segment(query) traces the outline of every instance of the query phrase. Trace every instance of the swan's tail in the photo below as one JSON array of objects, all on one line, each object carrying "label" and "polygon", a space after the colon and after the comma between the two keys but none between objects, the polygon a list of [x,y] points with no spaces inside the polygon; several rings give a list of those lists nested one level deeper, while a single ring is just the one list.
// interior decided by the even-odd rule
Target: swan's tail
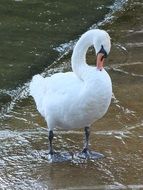
[{"label": "swan's tail", "polygon": [[33,96],[34,99],[36,103],[36,104],[38,108],[39,102],[40,104],[41,100],[43,97],[45,89],[45,81],[44,79],[41,75],[37,74],[39,75],[35,75],[32,79],[32,80],[30,84],[30,88],[29,86],[30,90],[30,95]]}]

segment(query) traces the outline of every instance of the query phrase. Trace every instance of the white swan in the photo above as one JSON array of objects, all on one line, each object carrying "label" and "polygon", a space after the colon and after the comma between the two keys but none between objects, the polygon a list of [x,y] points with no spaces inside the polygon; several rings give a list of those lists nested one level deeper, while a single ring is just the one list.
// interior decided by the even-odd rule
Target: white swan
[{"label": "white swan", "polygon": [[[58,127],[69,130],[75,128],[85,128],[85,146],[82,152],[89,157],[90,151],[88,151],[89,128],[93,122],[103,117],[107,111],[111,101],[112,91],[112,85],[110,77],[103,67],[104,61],[105,56],[109,53],[111,47],[110,38],[107,32],[98,29],[90,30],[83,34],[77,43],[73,51],[71,62],[73,72],[59,73],[55,74],[50,77],[43,78],[43,77],[39,75],[35,75],[32,80],[30,84],[30,93],[34,98],[38,110],[45,119],[47,123],[49,131],[49,154],[53,154],[52,142],[53,136],[53,128]],[[87,65],[86,60],[86,53],[88,48],[93,45],[96,51],[97,57],[97,66],[95,67]]]}]

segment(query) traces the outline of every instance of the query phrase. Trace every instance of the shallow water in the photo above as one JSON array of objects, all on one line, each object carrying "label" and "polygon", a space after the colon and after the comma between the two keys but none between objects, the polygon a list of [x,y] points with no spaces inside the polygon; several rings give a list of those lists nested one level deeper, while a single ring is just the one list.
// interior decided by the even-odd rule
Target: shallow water
[{"label": "shallow water", "polygon": [[[7,52],[12,44],[14,48],[5,57],[1,50],[1,63],[5,62],[5,66],[0,64],[1,73],[6,77],[1,84],[1,93],[0,148],[0,189],[143,189],[143,108],[143,56],[142,52],[143,44],[143,21],[143,4],[140,0],[126,2],[120,9],[115,8],[118,1],[111,8],[112,0],[108,5],[102,6],[103,0],[98,6],[98,10],[104,9],[105,12],[98,15],[96,21],[90,8],[87,11],[81,10],[80,20],[84,14],[90,15],[87,19],[86,23],[78,25],[79,21],[71,18],[71,27],[63,36],[62,25],[58,25],[58,33],[50,37],[51,41],[47,40],[46,32],[39,25],[29,26],[34,33],[25,34],[22,30],[22,25],[27,24],[27,20],[35,19],[34,14],[36,15],[42,11],[42,15],[46,14],[44,9],[45,5],[44,0],[39,3],[36,1],[6,1],[10,4],[7,9],[0,7],[4,14],[8,11],[8,16],[2,21],[15,24],[13,20],[10,20],[10,15],[20,24],[19,29],[23,33],[19,33],[19,42],[23,35],[25,46],[21,49],[13,43],[18,37],[13,38],[13,33],[6,34],[7,26],[0,35],[3,40],[3,44],[7,47],[3,39],[8,39],[6,42],[11,44],[8,49],[3,47],[3,51]],[[48,140],[46,123],[36,110],[34,102],[32,98],[28,96],[28,90],[29,78],[35,73],[42,72],[41,74],[46,76],[56,72],[70,70],[70,61],[71,51],[75,42],[79,35],[80,35],[90,27],[93,28],[98,27],[106,29],[112,38],[112,49],[106,64],[106,68],[112,78],[114,94],[110,108],[106,116],[94,124],[91,130],[91,149],[98,151],[104,154],[106,158],[95,161],[85,161],[74,159],[70,161],[61,163],[49,163],[47,159],[41,155],[45,155],[48,149]],[[67,151],[74,152],[82,150],[83,140],[83,131],[55,131],[54,147],[58,151]],[[36,56],[37,50],[31,55],[23,53],[23,50],[30,52],[35,45],[28,45],[30,42],[35,43],[39,46],[40,58]],[[71,4],[64,10],[58,9],[60,14],[65,18],[70,8],[71,14],[76,8]],[[55,8],[58,3],[50,3],[52,18],[57,17]],[[94,64],[95,57],[91,50],[87,56],[89,64]],[[33,7],[34,13],[29,11],[29,15],[24,16],[23,6]],[[32,65],[34,71],[29,73],[26,68]],[[63,21],[65,27],[69,28],[69,18],[67,18],[67,22]],[[11,62],[14,66],[14,71],[8,69]],[[40,35],[36,42],[32,41],[38,33]],[[18,68],[24,63],[25,68],[21,68],[17,76]],[[42,18],[40,24],[44,24],[47,17]],[[93,1],[89,1],[88,7],[92,6]],[[15,63],[12,58],[17,56]],[[11,78],[15,70],[15,75],[13,79]],[[26,73],[26,77],[19,77]],[[15,6],[11,12],[12,5]],[[22,18],[25,22],[21,24]],[[52,25],[50,30],[54,30]],[[27,42],[25,36],[28,35]],[[17,65],[20,60],[21,65]],[[50,66],[46,70],[46,65]],[[46,54],[49,49],[49,55]],[[17,10],[16,6],[20,6]],[[64,5],[67,2],[63,1]],[[11,57],[7,56],[11,54]]]}]

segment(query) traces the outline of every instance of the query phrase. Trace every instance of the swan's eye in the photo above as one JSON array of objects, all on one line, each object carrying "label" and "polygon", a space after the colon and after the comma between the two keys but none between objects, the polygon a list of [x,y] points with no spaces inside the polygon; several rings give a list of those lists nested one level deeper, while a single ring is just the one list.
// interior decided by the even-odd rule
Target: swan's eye
[{"label": "swan's eye", "polygon": [[102,58],[100,59],[102,60],[104,60],[102,59],[107,57],[107,54],[102,44],[101,47],[101,48],[99,52],[97,53],[103,53],[104,54]]}]

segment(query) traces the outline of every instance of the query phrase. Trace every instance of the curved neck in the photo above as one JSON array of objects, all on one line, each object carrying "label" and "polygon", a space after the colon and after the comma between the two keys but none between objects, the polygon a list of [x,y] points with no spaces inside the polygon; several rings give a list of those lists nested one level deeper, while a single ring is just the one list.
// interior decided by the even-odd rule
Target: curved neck
[{"label": "curved neck", "polygon": [[88,49],[92,44],[93,46],[93,32],[91,31],[86,32],[84,35],[81,36],[81,37],[74,48],[71,60],[72,65],[72,69],[75,74],[81,79],[83,79],[83,78],[87,71],[87,67],[89,67],[86,62],[86,53]]}]

